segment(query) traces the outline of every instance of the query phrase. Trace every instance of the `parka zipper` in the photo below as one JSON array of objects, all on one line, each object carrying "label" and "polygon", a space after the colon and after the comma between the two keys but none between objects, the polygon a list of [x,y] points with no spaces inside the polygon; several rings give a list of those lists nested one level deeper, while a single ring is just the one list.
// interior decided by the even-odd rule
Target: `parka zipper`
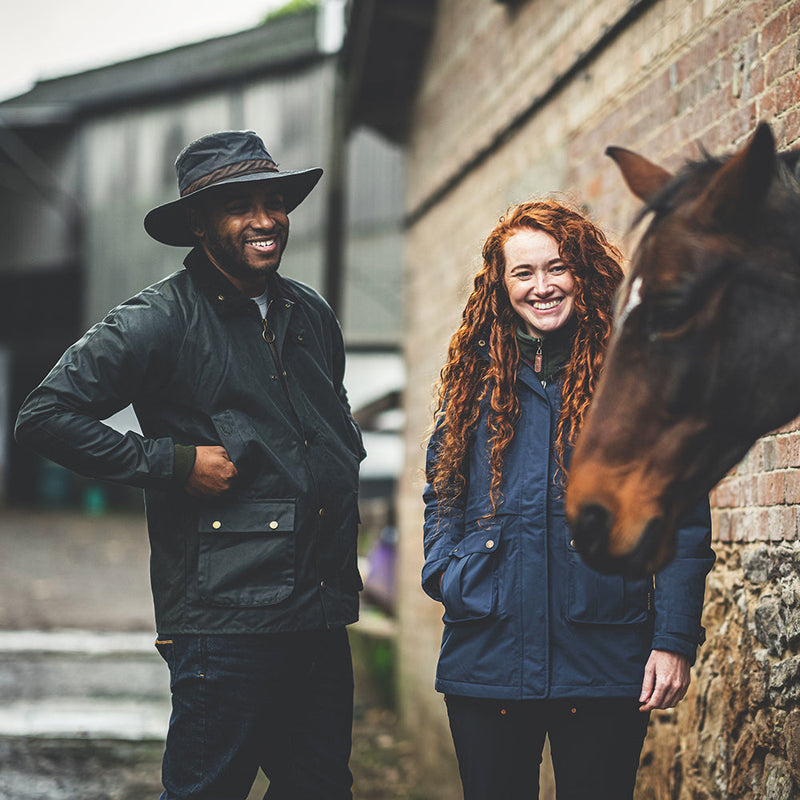
[{"label": "parka zipper", "polygon": [[[543,339],[536,339],[537,343],[537,349],[535,355],[534,366],[534,370],[537,376],[538,377],[542,370],[543,354]],[[547,381],[540,379],[541,384],[544,389],[547,385]]]}]

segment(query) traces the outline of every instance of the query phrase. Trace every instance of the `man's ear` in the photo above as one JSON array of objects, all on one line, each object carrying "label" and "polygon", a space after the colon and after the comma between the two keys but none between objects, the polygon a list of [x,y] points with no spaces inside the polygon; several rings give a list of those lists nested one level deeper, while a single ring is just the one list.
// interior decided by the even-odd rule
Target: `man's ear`
[{"label": "man's ear", "polygon": [[199,238],[203,238],[205,231],[205,227],[202,216],[199,210],[196,206],[190,206],[187,210],[187,217],[188,225],[192,233]]}]

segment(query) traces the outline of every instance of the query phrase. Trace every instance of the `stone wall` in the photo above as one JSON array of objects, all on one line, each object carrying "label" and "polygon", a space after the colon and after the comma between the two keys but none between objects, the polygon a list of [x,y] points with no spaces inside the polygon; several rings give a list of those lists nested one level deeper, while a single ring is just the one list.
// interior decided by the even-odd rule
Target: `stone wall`
[{"label": "stone wall", "polygon": [[684,701],[674,710],[654,713],[642,758],[637,787],[637,800],[729,800],[793,800],[800,796],[800,554],[800,543],[794,541],[777,544],[717,544],[718,561],[708,580],[704,618],[708,637],[693,671],[693,683]]},{"label": "stone wall", "polygon": [[[800,135],[800,0],[575,0],[569,3],[527,0],[508,5],[492,0],[439,0],[436,23],[415,106],[408,160],[405,352],[408,365],[406,463],[399,491],[400,699],[407,724],[416,732],[439,785],[432,784],[430,798],[460,797],[443,706],[432,687],[441,631],[441,609],[420,591],[423,450],[434,401],[433,387],[470,288],[483,239],[508,204],[535,195],[563,191],[585,205],[597,222],[626,250],[626,231],[637,207],[603,149],[611,143],[628,147],[671,169],[700,154],[699,144],[718,154],[740,146],[761,118],[771,122],[780,146],[793,146]],[[709,639],[700,652],[690,693],[679,709],[654,716],[639,781],[638,798],[799,798],[798,759],[800,648],[795,640],[800,598],[797,593],[800,434],[795,424],[761,440],[713,493],[714,537],[719,559],[709,579],[705,621]]]}]

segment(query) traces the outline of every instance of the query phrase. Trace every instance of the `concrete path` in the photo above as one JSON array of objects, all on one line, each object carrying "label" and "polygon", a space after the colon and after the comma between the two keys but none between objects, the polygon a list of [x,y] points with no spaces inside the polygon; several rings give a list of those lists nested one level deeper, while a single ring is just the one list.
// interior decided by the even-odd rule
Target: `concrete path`
[{"label": "concrete path", "polygon": [[[168,672],[154,647],[155,634],[148,574],[149,549],[143,513],[90,516],[69,512],[34,513],[0,508],[0,800],[156,800],[160,793],[160,763],[170,710]],[[352,767],[356,800],[422,800],[428,796],[417,788],[413,747],[400,736],[393,713],[376,705],[375,698],[365,691],[367,680],[358,680]],[[261,800],[267,784],[261,774],[247,800]]]}]

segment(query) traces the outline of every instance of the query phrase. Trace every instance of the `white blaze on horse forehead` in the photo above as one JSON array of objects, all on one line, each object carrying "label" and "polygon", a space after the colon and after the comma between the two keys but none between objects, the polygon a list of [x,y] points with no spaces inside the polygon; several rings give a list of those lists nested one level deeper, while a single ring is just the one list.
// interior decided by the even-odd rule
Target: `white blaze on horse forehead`
[{"label": "white blaze on horse forehead", "polygon": [[627,297],[618,315],[616,322],[617,329],[621,330],[627,318],[634,309],[641,304],[642,299],[641,295],[642,277],[637,275],[630,283],[627,287]]}]

